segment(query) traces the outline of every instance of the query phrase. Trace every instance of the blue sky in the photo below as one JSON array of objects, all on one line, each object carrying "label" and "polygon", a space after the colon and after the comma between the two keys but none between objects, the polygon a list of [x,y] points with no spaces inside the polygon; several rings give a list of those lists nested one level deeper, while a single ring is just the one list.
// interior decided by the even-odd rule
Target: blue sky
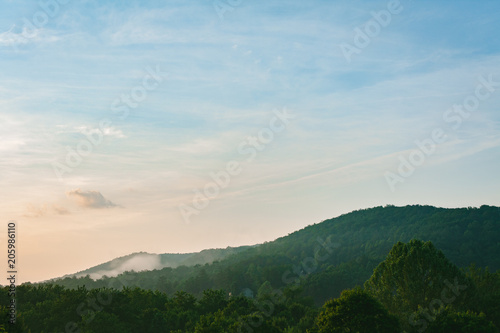
[{"label": "blue sky", "polygon": [[[500,84],[489,90],[480,82],[500,82],[500,40],[499,31],[500,3],[496,1],[246,1],[233,1],[234,7],[220,15],[214,6],[231,6],[225,1],[97,1],[47,0],[45,9],[36,1],[4,1],[0,6],[0,142],[1,218],[18,220],[21,262],[21,279],[35,281],[71,273],[134,251],[183,252],[269,241],[303,227],[357,209],[383,205],[427,204],[445,207],[499,205],[500,119]],[[229,161],[238,161],[242,170],[200,210],[193,206],[194,190],[203,190],[212,180],[209,173],[225,170]],[[250,146],[248,138],[269,133],[270,122],[285,110],[294,117],[259,150]],[[66,165],[68,150],[90,142],[92,152],[59,178],[53,165]],[[356,35],[371,25],[379,28],[348,62],[340,45],[355,45]],[[445,112],[474,98],[478,85],[483,97],[468,116]],[[435,129],[440,129],[447,137],[428,154],[421,153],[416,143],[430,140]],[[402,160],[412,155],[423,158],[408,177],[397,173]],[[385,27],[375,21],[372,12],[390,14],[390,21]],[[238,148],[255,149],[256,157],[250,161]],[[188,206],[198,211],[184,219],[180,208]],[[404,180],[391,185],[386,180],[388,172]],[[98,145],[91,143],[84,134],[92,132]],[[136,94],[130,107],[122,99]],[[460,125],[450,119],[460,115]]]}]

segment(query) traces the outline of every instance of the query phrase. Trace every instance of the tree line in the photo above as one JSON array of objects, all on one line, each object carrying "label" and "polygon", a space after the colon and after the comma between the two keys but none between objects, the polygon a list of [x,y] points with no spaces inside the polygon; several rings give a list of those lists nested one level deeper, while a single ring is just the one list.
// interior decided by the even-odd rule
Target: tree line
[{"label": "tree line", "polygon": [[356,332],[456,332],[460,333],[497,332],[500,325],[500,271],[493,272],[472,265],[465,269],[460,269],[429,241],[412,240],[406,243],[396,242],[382,262],[377,265],[368,279],[360,285],[343,290],[339,296],[326,301],[322,306],[317,306],[302,284],[292,284],[282,288],[275,288],[270,281],[265,281],[254,296],[236,295],[224,290],[204,289],[198,297],[184,291],[176,291],[171,297],[162,291],[127,287],[121,289],[107,288],[89,289],[83,286],[73,289],[54,284],[23,284],[17,288],[18,317],[17,324],[13,326],[7,323],[8,306],[6,302],[8,288],[2,288],[0,332],[150,332],[154,333],[169,332],[273,332],[297,333]]}]

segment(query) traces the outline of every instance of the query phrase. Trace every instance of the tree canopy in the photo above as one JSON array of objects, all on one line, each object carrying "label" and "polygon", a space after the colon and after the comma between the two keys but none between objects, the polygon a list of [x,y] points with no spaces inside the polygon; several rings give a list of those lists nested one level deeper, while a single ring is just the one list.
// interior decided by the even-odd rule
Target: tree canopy
[{"label": "tree canopy", "polygon": [[399,333],[399,324],[397,318],[389,313],[377,300],[366,292],[359,288],[354,289],[344,291],[339,298],[328,301],[324,304],[322,310],[317,319],[317,333],[353,332],[366,333]]}]

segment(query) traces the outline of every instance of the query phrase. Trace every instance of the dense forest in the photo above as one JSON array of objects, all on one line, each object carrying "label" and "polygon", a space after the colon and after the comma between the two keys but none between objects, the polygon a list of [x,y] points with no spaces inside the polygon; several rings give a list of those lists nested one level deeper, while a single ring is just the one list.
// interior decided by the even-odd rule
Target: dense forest
[{"label": "dense forest", "polygon": [[134,270],[146,270],[135,267],[151,267],[147,270],[160,269],[166,267],[175,268],[179,266],[191,266],[209,264],[215,261],[221,260],[231,255],[247,250],[251,246],[242,246],[238,247],[229,247],[225,249],[210,249],[195,253],[180,253],[152,254],[144,252],[135,253],[125,256],[117,258],[113,260],[64,277],[84,277],[88,275],[93,279],[100,279],[105,275],[114,276],[127,271]]},{"label": "dense forest", "polygon": [[[500,313],[500,272],[493,273],[472,266],[464,270],[451,263],[431,242],[413,240],[408,243],[399,242],[393,246],[386,259],[378,265],[369,279],[361,286],[343,291],[339,297],[328,301],[321,307],[316,307],[312,299],[305,294],[302,286],[293,284],[282,289],[274,289],[270,283],[264,283],[255,297],[235,296],[223,290],[205,289],[199,298],[180,290],[171,297],[162,292],[135,288],[125,287],[120,290],[104,288],[90,290],[84,287],[69,289],[56,285],[22,285],[17,289],[18,307],[18,318],[15,327],[7,323],[8,304],[2,304],[0,310],[4,317],[0,332],[183,332],[299,332],[316,333],[339,332],[436,332],[498,332]],[[1,300],[7,300],[8,288],[3,288]]]},{"label": "dense forest", "polygon": [[223,289],[235,295],[256,293],[263,284],[268,282],[275,288],[282,288],[292,283],[301,285],[308,296],[312,297],[317,307],[332,297],[338,297],[343,290],[362,284],[372,275],[374,269],[386,256],[394,243],[417,239],[432,241],[456,266],[464,268],[471,264],[494,271],[500,268],[500,227],[500,208],[488,206],[477,208],[447,209],[424,206],[413,206],[399,207],[387,206],[357,211],[310,226],[274,241],[250,248],[210,264],[190,266],[183,265],[176,268],[167,267],[159,270],[139,272],[125,272],[117,277],[94,280],[88,277],[58,279],[50,282],[71,288],[85,285],[89,289],[107,287],[119,288],[126,286],[161,291],[172,297],[176,291],[185,291],[200,298],[205,289]]},{"label": "dense forest", "polygon": [[[483,206],[479,208],[445,209],[426,206],[393,207],[388,206],[357,211],[307,227],[275,241],[252,247],[210,264],[178,267],[144,272],[127,272],[116,277],[93,280],[89,277],[66,278],[41,284],[25,284],[17,288],[18,320],[13,328],[4,319],[3,326],[8,332],[310,332],[498,332],[500,313],[500,234],[500,211],[499,207]],[[4,287],[1,308],[4,315],[8,313],[7,291]]]}]

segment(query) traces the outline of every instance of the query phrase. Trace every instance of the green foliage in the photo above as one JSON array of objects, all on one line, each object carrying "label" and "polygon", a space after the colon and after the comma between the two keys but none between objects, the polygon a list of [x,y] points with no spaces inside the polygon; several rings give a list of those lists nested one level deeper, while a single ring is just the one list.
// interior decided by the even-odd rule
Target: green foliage
[{"label": "green foliage", "polygon": [[[241,251],[211,264],[178,267],[139,273],[127,272],[119,276],[93,281],[90,277],[58,279],[56,284],[25,284],[17,287],[18,323],[14,329],[21,332],[64,332],[69,327],[82,332],[289,332],[333,332],[339,329],[362,332],[370,325],[371,331],[391,332],[398,324],[393,315],[397,316],[406,332],[416,332],[423,327],[443,330],[454,323],[461,323],[465,327],[488,330],[499,325],[500,272],[490,273],[486,265],[494,271],[500,267],[499,208],[486,206],[469,209],[443,209],[425,206],[393,207],[389,206],[358,211],[308,227],[280,239]],[[7,288],[0,288],[0,312],[8,306]],[[241,292],[249,289],[254,292],[256,299],[242,297]],[[358,289],[341,292],[365,283],[366,293]],[[461,271],[456,265],[465,267],[474,261],[477,265]],[[409,241],[414,238],[426,239],[433,242]],[[333,298],[322,307],[318,306]]]},{"label": "green foliage", "polygon": [[200,309],[202,313],[213,313],[220,309],[225,308],[228,302],[228,298],[226,293],[222,290],[203,290],[203,297],[199,301]]},{"label": "green foliage", "polygon": [[477,291],[476,296],[471,304],[471,309],[477,312],[483,312],[487,314],[487,319],[492,321],[496,326],[500,328],[500,269],[495,273],[491,273],[488,268],[484,269],[478,268],[474,265],[471,265],[466,272],[466,275],[476,287]]},{"label": "green foliage", "polygon": [[470,311],[464,312],[455,312],[449,308],[442,310],[436,315],[434,320],[430,322],[426,330],[427,333],[446,333],[450,332],[457,333],[497,333],[498,331],[494,324],[487,319],[484,313],[477,314]]},{"label": "green foliage", "polygon": [[393,246],[386,259],[377,266],[372,276],[365,284],[365,289],[376,298],[393,314],[397,315],[403,323],[403,327],[407,328],[407,314],[414,312],[422,308],[433,311],[449,304],[458,309],[464,309],[468,295],[475,295],[474,287],[470,280],[466,278],[464,273],[449,261],[442,252],[435,248],[431,242],[425,242],[413,240],[406,244],[399,242]]},{"label": "green foliage", "polygon": [[399,324],[396,318],[388,313],[388,311],[374,298],[360,288],[344,291],[339,298],[326,302],[321,313],[319,315],[317,321],[317,333],[347,332],[372,333],[384,333],[399,332]]},{"label": "green foliage", "polygon": [[328,299],[339,296],[341,291],[364,283],[371,275],[374,269],[385,257],[395,243],[419,239],[433,242],[451,262],[461,268],[475,262],[479,268],[489,266],[493,271],[500,268],[500,247],[499,208],[488,206],[477,208],[445,209],[419,205],[402,207],[386,206],[357,211],[310,226],[274,241],[252,247],[241,248],[213,263],[133,273],[129,272],[119,276],[95,281],[87,277],[58,280],[58,284],[74,289],[84,285],[88,288],[110,287],[120,289],[123,285],[161,291],[172,297],[180,289],[201,298],[204,289],[223,289],[237,296],[247,287],[256,293],[262,284],[267,281],[275,288],[281,289],[290,285],[301,284],[306,294],[312,297],[318,306]]}]

